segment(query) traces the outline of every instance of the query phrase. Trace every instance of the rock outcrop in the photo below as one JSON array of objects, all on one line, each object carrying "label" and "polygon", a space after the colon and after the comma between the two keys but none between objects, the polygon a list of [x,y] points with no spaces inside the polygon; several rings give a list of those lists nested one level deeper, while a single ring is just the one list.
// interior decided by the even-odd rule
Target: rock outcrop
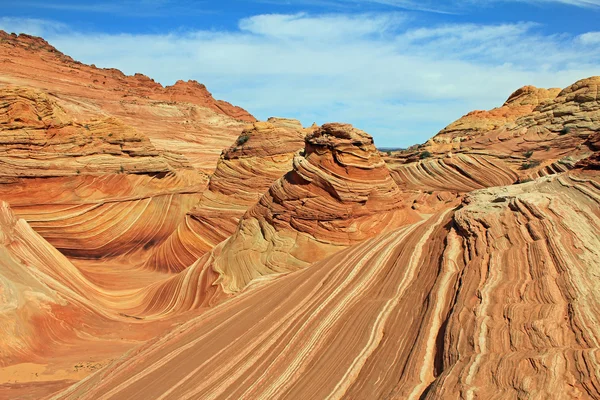
[{"label": "rock outcrop", "polygon": [[185,221],[179,225],[176,231],[158,248],[146,263],[147,268],[174,271],[180,271],[191,265],[204,254],[235,232],[240,219],[247,209],[256,203],[275,181],[291,169],[293,156],[304,147],[304,138],[310,130],[304,129],[299,121],[279,118],[271,118],[266,122],[257,122],[243,131],[234,144],[222,153],[215,172],[210,179],[207,190],[203,192],[201,200],[185,217]]},{"label": "rock outcrop", "polygon": [[326,124],[307,136],[304,153],[294,157],[292,170],[276,181],[262,197],[258,203],[247,211],[235,232],[222,247],[220,257],[215,259],[213,267],[220,275],[218,283],[228,292],[236,292],[242,289],[252,280],[265,275],[287,272],[302,268],[348,246],[355,244],[375,235],[420,219],[418,215],[403,203],[402,195],[374,146],[372,138],[364,132],[344,124]]},{"label": "rock outcrop", "polygon": [[[326,124],[310,133],[305,140],[305,151],[294,156],[293,169],[274,182],[257,203],[246,211],[233,234],[178,274],[165,281],[159,282],[143,293],[144,299],[138,302],[142,306],[136,312],[148,315],[168,315],[216,305],[245,289],[253,282],[264,281],[305,267],[347,247],[401,226],[421,220],[422,216],[411,207],[394,181],[374,146],[372,137],[348,124]],[[450,208],[455,198],[441,196],[438,202]],[[159,296],[168,292],[171,297]],[[160,301],[152,300],[161,297]]]},{"label": "rock outcrop", "polygon": [[446,127],[442,130],[428,142],[435,150],[448,151],[452,150],[458,147],[460,142],[469,140],[485,134],[532,112],[534,108],[557,97],[561,90],[557,88],[549,89],[542,89],[531,86],[526,86],[519,89],[509,96],[506,102],[501,106],[488,111],[475,110],[469,113]]},{"label": "rock outcrop", "polygon": [[262,284],[158,339],[57,396],[62,399],[122,398],[152,396],[191,398],[209,393],[216,398],[457,398],[462,397],[599,398],[594,355],[598,349],[596,316],[600,299],[595,288],[595,275],[599,273],[600,227],[597,216],[600,182],[597,173],[577,173],[538,179],[532,183],[472,192],[461,209],[444,211],[426,220],[379,236],[273,282]]},{"label": "rock outcrop", "polygon": [[419,398],[600,398],[596,361],[600,297],[595,283],[600,270],[600,77],[584,79],[563,90],[523,87],[495,110],[473,112],[443,130],[426,144],[381,156],[368,134],[347,124],[334,123],[304,129],[298,121],[276,118],[259,123],[244,110],[213,98],[204,85],[191,80],[164,87],[143,75],[126,76],[119,71],[83,65],[60,53],[41,38],[0,34],[0,368],[0,398],[50,398],[102,399],[117,398]]},{"label": "rock outcrop", "polygon": [[[523,182],[538,177],[567,171],[573,168],[579,160],[585,159],[593,153],[590,138],[600,130],[600,102],[598,98],[598,85],[600,77],[591,77],[577,82],[561,91],[553,90],[546,91],[523,88],[512,95],[503,107],[494,110],[514,111],[508,119],[499,120],[480,129],[470,123],[470,118],[464,117],[449,126],[463,128],[447,128],[423,145],[414,147],[387,158],[391,168],[396,171],[393,175],[397,180],[407,176],[416,184],[423,183],[423,188],[428,187],[427,179],[436,176],[437,186],[449,178],[460,181],[457,191],[512,183],[507,180],[516,177],[513,182]],[[455,169],[451,174],[439,174],[442,170]],[[475,170],[469,164],[482,166]],[[445,189],[451,190],[446,184]]]},{"label": "rock outcrop", "polygon": [[192,166],[206,173],[213,172],[221,150],[232,143],[247,123],[255,121],[254,117],[244,110],[222,101],[215,100],[204,86],[195,81],[179,81],[172,86],[165,87],[142,74],[127,76],[118,70],[110,68],[106,69],[85,65],[58,51],[43,39],[26,35],[13,35],[0,31],[0,65],[2,70],[0,85],[12,85],[27,86],[49,92],[67,103],[68,112],[74,119],[83,121],[101,115],[116,117],[129,126],[145,134],[157,150],[183,156]]},{"label": "rock outcrop", "polygon": [[35,230],[66,255],[81,258],[103,258],[135,252],[139,253],[165,240],[176,227],[179,221],[197,202],[206,184],[206,177],[193,169],[185,159],[156,149],[146,136],[113,117],[102,116],[79,122],[74,119],[67,104],[40,90],[12,86],[0,88],[0,186],[0,199],[8,202],[18,216],[25,218]]}]

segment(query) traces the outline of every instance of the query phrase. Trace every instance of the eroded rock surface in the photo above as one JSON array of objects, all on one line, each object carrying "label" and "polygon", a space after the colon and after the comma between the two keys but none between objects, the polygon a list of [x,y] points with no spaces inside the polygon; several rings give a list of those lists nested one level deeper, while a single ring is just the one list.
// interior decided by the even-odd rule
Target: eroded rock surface
[{"label": "eroded rock surface", "polygon": [[86,381],[62,393],[58,398],[130,397],[134,396],[203,397],[206,392],[217,398],[456,398],[461,397],[600,398],[597,388],[598,368],[593,368],[598,326],[595,321],[599,300],[594,282],[599,269],[600,229],[598,222],[599,176],[595,173],[574,173],[540,179],[531,183],[474,192],[461,209],[444,211],[420,223],[395,230],[341,252],[300,271],[259,286],[215,308],[177,330],[142,347],[136,354],[123,358]]},{"label": "eroded rock surface", "polygon": [[230,145],[239,135],[246,123],[255,121],[254,117],[244,110],[222,101],[215,100],[205,86],[195,81],[179,81],[172,86],[165,87],[143,74],[127,76],[118,70],[85,65],[60,52],[41,38],[25,35],[10,35],[0,30],[0,85],[19,85],[44,90],[65,101],[70,115],[81,122],[101,114],[117,118],[146,135],[158,151],[181,155],[197,169],[212,174],[222,149]]},{"label": "eroded rock surface", "polygon": [[275,181],[291,169],[293,156],[304,147],[304,138],[311,129],[304,129],[299,121],[279,118],[271,118],[265,122],[257,122],[243,131],[234,144],[222,153],[214,173],[210,179],[207,190],[203,192],[201,200],[185,217],[185,221],[180,224],[177,229],[154,253],[145,265],[151,269],[165,269],[173,271],[180,271],[188,267],[204,254],[234,233],[242,216],[249,207],[253,206]]},{"label": "eroded rock surface", "polygon": [[223,246],[220,257],[215,260],[213,268],[220,274],[219,282],[226,291],[233,292],[243,289],[251,280],[264,275],[286,272],[301,268],[341,249],[383,232],[421,219],[416,213],[405,205],[400,191],[374,146],[372,138],[364,132],[345,124],[326,124],[307,136],[304,154],[294,156],[292,170],[276,181],[254,206],[244,215],[236,231]]}]

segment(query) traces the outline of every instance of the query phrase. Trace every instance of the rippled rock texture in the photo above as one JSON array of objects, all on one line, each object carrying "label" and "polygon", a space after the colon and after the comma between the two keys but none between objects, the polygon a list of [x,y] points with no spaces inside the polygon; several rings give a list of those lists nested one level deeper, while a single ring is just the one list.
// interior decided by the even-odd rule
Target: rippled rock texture
[{"label": "rippled rock texture", "polygon": [[513,122],[520,117],[531,113],[538,105],[551,100],[557,97],[561,90],[556,88],[550,89],[542,89],[531,86],[526,86],[519,89],[512,94],[502,106],[488,111],[473,111],[449,125],[441,131],[429,141],[432,147],[445,147],[448,149],[453,149],[462,141],[468,140],[483,135],[508,123]]},{"label": "rippled rock texture", "polygon": [[219,398],[361,399],[400,398],[600,398],[596,362],[600,221],[600,77],[586,78],[561,91],[522,87],[501,108],[468,114],[423,145],[382,157],[368,134],[347,124],[334,123],[304,129],[298,121],[276,118],[257,123],[246,111],[217,100],[198,82],[180,82],[165,88],[142,75],[127,77],[118,71],[79,64],[36,37],[0,34],[0,288],[0,398],[146,399]]},{"label": "rippled rock texture", "polygon": [[26,219],[34,229],[67,256],[90,258],[101,258],[139,252],[164,240],[170,235],[186,212],[196,204],[206,184],[206,176],[197,171],[183,158],[156,149],[146,136],[115,118],[100,116],[83,121],[77,121],[62,101],[40,90],[12,86],[0,88],[0,181],[0,199],[7,201],[16,214]]},{"label": "rippled rock texture", "polygon": [[[410,181],[413,186],[422,184],[422,188],[429,187],[466,192],[473,189],[525,181],[538,177],[570,170],[580,160],[587,158],[594,152],[591,139],[600,129],[600,101],[597,96],[600,77],[591,77],[577,82],[561,91],[536,89],[531,87],[520,89],[508,99],[504,106],[493,110],[488,113],[511,110],[510,118],[490,121],[487,112],[476,112],[459,119],[426,143],[392,155],[386,158],[396,180],[400,182]],[[476,116],[483,122],[483,127],[471,121]]]},{"label": "rippled rock texture", "polygon": [[213,172],[221,150],[231,144],[239,135],[246,123],[255,121],[254,117],[244,110],[213,98],[204,85],[194,81],[185,82],[179,81],[172,86],[165,87],[141,74],[126,76],[120,70],[98,68],[80,63],[63,54],[42,39],[26,35],[10,35],[0,30],[0,85],[12,85],[27,86],[49,92],[67,101],[70,114],[83,121],[101,114],[115,117],[146,135],[157,150],[181,155],[196,168],[208,173]]},{"label": "rippled rock texture", "polygon": [[215,260],[213,268],[220,274],[219,282],[226,292],[235,292],[244,288],[251,280],[267,275],[292,271],[303,267],[343,248],[399,226],[419,220],[419,216],[404,204],[400,191],[374,146],[372,138],[364,132],[345,124],[325,124],[306,137],[304,153],[294,157],[292,170],[276,181],[254,206],[247,211],[235,232],[222,247],[220,257]]},{"label": "rippled rock texture", "polygon": [[149,269],[167,269],[173,271],[180,271],[188,267],[204,254],[235,232],[240,219],[247,209],[254,205],[276,180],[292,169],[292,162],[294,155],[304,148],[304,137],[312,130],[303,128],[299,121],[279,118],[271,118],[265,122],[256,122],[250,127],[244,130],[232,146],[224,150],[210,179],[207,190],[203,192],[201,200],[185,217],[185,221],[179,225],[177,229],[155,252],[146,264]]},{"label": "rippled rock texture", "polygon": [[525,184],[473,192],[459,210],[442,212],[423,222],[395,230],[337,254],[307,268],[246,292],[104,369],[89,380],[62,393],[58,398],[125,398],[137,396],[164,396],[168,398],[202,398],[209,394],[215,398],[452,398],[468,397],[583,398],[600,396],[595,383],[599,370],[593,367],[598,325],[594,322],[599,300],[595,286],[600,247],[598,217],[599,175],[578,173],[545,178]]}]

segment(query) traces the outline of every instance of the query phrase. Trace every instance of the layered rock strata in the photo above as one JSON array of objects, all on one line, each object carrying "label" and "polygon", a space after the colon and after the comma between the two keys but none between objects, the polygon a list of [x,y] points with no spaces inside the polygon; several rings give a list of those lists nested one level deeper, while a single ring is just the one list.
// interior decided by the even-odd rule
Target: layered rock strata
[{"label": "layered rock strata", "polygon": [[597,172],[555,175],[529,183],[473,192],[460,209],[441,212],[425,221],[386,233],[268,284],[261,285],[217,307],[106,368],[89,379],[61,393],[57,398],[114,398],[156,396],[179,398],[203,397],[207,392],[214,398],[456,398],[461,397],[600,398],[595,382],[599,379],[594,356],[598,346],[594,338],[599,335],[596,317],[599,300],[594,281],[599,269],[600,229],[598,214],[600,180]]},{"label": "layered rock strata", "polygon": [[0,182],[0,199],[8,202],[18,216],[25,218],[35,230],[66,255],[81,258],[102,258],[142,251],[163,241],[174,231],[182,217],[196,204],[207,181],[205,175],[193,169],[184,158],[157,150],[146,136],[113,117],[101,116],[78,122],[64,102],[42,91],[21,87],[0,87]]},{"label": "layered rock strata", "polygon": [[402,194],[374,146],[372,138],[364,132],[345,124],[326,124],[306,137],[304,153],[294,157],[292,170],[276,181],[262,197],[258,203],[247,211],[234,234],[223,245],[220,256],[214,260],[213,269],[221,275],[218,282],[227,293],[241,290],[252,280],[265,275],[287,272],[302,268],[328,255],[380,233],[420,219],[418,215],[404,204]]},{"label": "layered rock strata", "polygon": [[304,137],[310,131],[303,128],[299,121],[271,117],[267,122],[257,122],[243,131],[234,144],[222,153],[215,172],[210,179],[207,190],[203,192],[200,202],[190,211],[174,233],[157,249],[146,264],[147,268],[175,271],[180,271],[194,263],[197,259],[234,233],[240,219],[247,209],[256,203],[275,181],[291,169],[293,156],[304,147]]},{"label": "layered rock strata", "polygon": [[244,110],[222,101],[215,100],[205,86],[195,81],[178,81],[172,86],[165,87],[142,74],[128,76],[113,68],[98,68],[80,63],[65,55],[40,38],[26,35],[11,35],[0,31],[0,63],[2,71],[0,75],[0,85],[19,85],[45,90],[66,101],[69,113],[82,121],[101,115],[117,117],[127,125],[137,129],[145,134],[157,150],[182,156],[197,169],[207,173],[213,172],[221,150],[232,143],[247,123],[255,121],[254,117]]}]

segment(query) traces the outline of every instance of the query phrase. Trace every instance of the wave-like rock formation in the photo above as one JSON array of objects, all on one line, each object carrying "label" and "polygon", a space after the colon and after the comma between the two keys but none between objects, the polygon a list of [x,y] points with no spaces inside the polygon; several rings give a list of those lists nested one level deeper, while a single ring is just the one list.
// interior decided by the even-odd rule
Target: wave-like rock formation
[{"label": "wave-like rock formation", "polygon": [[514,122],[517,118],[531,113],[538,105],[551,100],[557,97],[561,90],[557,88],[547,89],[543,89],[532,86],[526,86],[519,89],[509,96],[505,103],[501,106],[488,111],[475,110],[469,113],[446,127],[430,140],[431,144],[440,146],[446,144],[446,148],[450,150],[458,146],[460,142],[480,136],[505,125],[510,122]]},{"label": "wave-like rock formation", "polygon": [[292,160],[295,154],[304,147],[304,138],[309,131],[303,128],[299,121],[279,118],[271,118],[265,122],[257,122],[243,131],[234,144],[222,153],[215,171],[210,179],[207,190],[203,192],[200,202],[186,215],[184,220],[167,240],[158,248],[146,263],[147,268],[174,271],[182,271],[235,232],[239,221],[248,208],[255,204],[274,182],[292,168]]},{"label": "wave-like rock formation", "polygon": [[[6,202],[0,202],[0,398],[23,399],[44,397],[48,394],[77,382],[134,347],[158,335],[166,329],[189,318],[172,314],[164,315],[163,319],[146,319],[144,314],[137,315],[138,310],[149,307],[142,303],[148,285],[165,278],[157,274],[137,273],[133,271],[114,271],[112,288],[107,288],[106,282],[94,283],[75,265],[29,226],[26,221],[15,216]],[[170,299],[169,293],[157,293],[154,298],[155,302],[165,298]]]},{"label": "wave-like rock formation", "polygon": [[600,268],[598,206],[600,199],[600,175],[592,172],[555,175],[524,184],[472,192],[460,209],[443,211],[424,221],[379,236],[268,284],[261,284],[148,344],[62,393],[56,398],[99,399],[156,397],[161,398],[325,398],[405,398],[409,399],[462,398],[600,398],[595,357],[598,333],[597,312],[600,302],[594,283]]},{"label": "wave-like rock formation", "polygon": [[254,117],[244,110],[222,101],[216,101],[203,85],[195,81],[179,81],[172,86],[164,87],[141,73],[126,77],[120,70],[98,68],[80,63],[61,53],[43,39],[22,34],[17,36],[0,31],[0,85],[14,85],[27,86],[47,91],[66,101],[69,113],[81,120],[89,120],[91,116],[102,114],[115,117],[146,135],[159,151],[182,155],[196,168],[208,173],[213,172],[221,150],[229,146],[240,133],[246,123],[255,121]]},{"label": "wave-like rock formation", "polygon": [[372,138],[364,132],[345,124],[325,124],[306,137],[304,154],[294,156],[292,170],[276,181],[262,197],[258,203],[247,211],[234,234],[223,245],[220,257],[215,259],[213,268],[221,275],[218,282],[226,292],[238,292],[252,280],[265,275],[287,272],[302,268],[328,255],[380,233],[420,219],[418,215],[405,205],[400,191],[374,146]]},{"label": "wave-like rock formation", "polygon": [[[379,234],[422,219],[406,200],[374,146],[372,137],[348,124],[326,124],[306,136],[304,153],[294,154],[293,169],[273,183],[266,193],[241,218],[234,233],[183,271],[167,280],[159,282],[140,294],[143,298],[138,301],[140,308],[135,312],[156,318],[165,315],[171,315],[198,308],[214,306],[241,291],[254,281],[267,280],[275,276],[303,268],[347,247]],[[452,205],[455,198],[442,196],[438,201],[448,207]],[[169,293],[169,297],[159,295]]]},{"label": "wave-like rock formation", "polygon": [[[428,190],[442,187],[446,190],[464,192],[478,188],[529,180],[538,177],[567,171],[573,168],[577,162],[590,156],[594,150],[589,139],[600,130],[600,101],[597,96],[600,77],[591,77],[577,82],[561,91],[553,89],[547,91],[528,87],[519,90],[508,99],[504,106],[489,112],[511,111],[510,118],[490,122],[486,111],[461,118],[423,145],[414,147],[387,158],[396,180],[403,183],[407,177],[412,184]],[[477,116],[481,117],[481,121],[486,121],[481,126],[471,120]]]},{"label": "wave-like rock formation", "polygon": [[99,258],[136,252],[164,241],[175,229],[180,220],[197,202],[206,184],[206,176],[194,170],[186,160],[157,150],[144,135],[113,117],[105,117],[77,122],[64,106],[56,98],[41,91],[20,87],[0,87],[0,181],[0,198],[10,203],[14,211],[29,222],[33,228],[66,255],[87,258]]},{"label": "wave-like rock formation", "polygon": [[[66,176],[84,173],[124,173],[155,174],[166,173],[171,170],[170,160],[159,153],[145,136],[138,133],[115,118],[104,118],[79,123],[66,113],[57,102],[44,92],[23,87],[6,87],[0,89],[0,179],[7,182],[12,178],[27,177],[25,178]],[[179,162],[176,167],[182,168],[187,166]]]},{"label": "wave-like rock formation", "polygon": [[393,178],[402,189],[417,191],[421,190],[452,191],[463,193],[492,186],[500,186],[512,184],[518,179],[519,175],[511,169],[510,164],[500,158],[484,154],[464,154],[458,153],[439,158],[425,159],[417,162],[409,163],[396,163],[392,160],[389,164]]},{"label": "wave-like rock formation", "polygon": [[0,334],[0,398],[43,398],[62,389],[56,398],[318,398],[600,398],[596,363],[599,297],[594,283],[600,268],[600,76],[584,79],[563,90],[526,87],[514,92],[502,107],[462,117],[425,144],[382,157],[368,134],[343,123],[303,128],[298,121],[273,118],[260,123],[242,109],[214,99],[204,86],[192,80],[165,87],[142,75],[126,76],[119,71],[80,64],[37,37],[0,34]]}]

